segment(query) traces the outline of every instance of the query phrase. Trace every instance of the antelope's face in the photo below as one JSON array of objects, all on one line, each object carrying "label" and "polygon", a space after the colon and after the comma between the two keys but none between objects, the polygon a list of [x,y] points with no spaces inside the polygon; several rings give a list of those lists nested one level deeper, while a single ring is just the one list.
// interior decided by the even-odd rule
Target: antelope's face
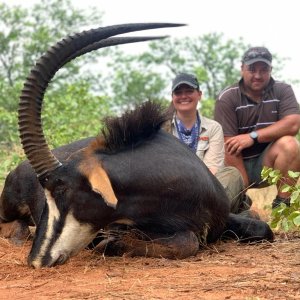
[{"label": "antelope's face", "polygon": [[[46,200],[40,221],[37,227],[36,233],[28,260],[28,264],[36,268],[47,266],[50,267],[58,264],[62,264],[70,257],[76,254],[90,243],[95,237],[98,231],[106,225],[109,221],[114,209],[108,206],[100,192],[93,187],[89,178],[82,174],[82,172],[78,172],[78,168],[62,167],[50,176],[46,184],[45,190]],[[104,181],[100,176],[97,180]]]}]

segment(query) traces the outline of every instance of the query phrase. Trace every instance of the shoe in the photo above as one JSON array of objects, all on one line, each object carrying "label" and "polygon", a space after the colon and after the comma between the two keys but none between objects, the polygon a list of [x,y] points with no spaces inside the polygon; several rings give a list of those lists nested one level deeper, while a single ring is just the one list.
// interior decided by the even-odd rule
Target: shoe
[{"label": "shoe", "polygon": [[288,206],[290,206],[290,198],[283,198],[277,195],[275,199],[273,200],[272,205],[272,209],[274,209],[280,206],[281,203],[283,203],[287,205]]},{"label": "shoe", "polygon": [[261,219],[259,215],[256,211],[248,209],[243,211],[239,213],[238,214],[238,215],[249,218],[258,220],[262,220]]},{"label": "shoe", "polygon": [[249,195],[245,194],[244,197],[243,201],[243,205],[245,209],[246,210],[250,210],[251,207],[253,202]]}]

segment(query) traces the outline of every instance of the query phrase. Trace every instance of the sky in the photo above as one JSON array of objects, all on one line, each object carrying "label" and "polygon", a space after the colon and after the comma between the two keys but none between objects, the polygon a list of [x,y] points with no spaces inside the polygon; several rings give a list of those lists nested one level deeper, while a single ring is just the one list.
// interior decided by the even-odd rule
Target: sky
[{"label": "sky", "polygon": [[[197,36],[213,32],[223,33],[225,38],[237,39],[241,36],[246,43],[255,46],[265,46],[272,52],[289,59],[281,73],[283,80],[287,82],[291,79],[300,79],[300,60],[299,17],[298,0],[253,0],[249,1],[237,0],[187,0],[183,1],[175,0],[70,0],[75,8],[87,8],[94,7],[104,13],[102,26],[126,23],[145,22],[167,22],[184,23],[188,26],[176,28],[162,29],[148,34],[169,35],[174,37]],[[10,5],[19,5],[29,7],[39,0],[0,0]],[[133,52],[138,47],[130,45],[122,46],[124,51]],[[298,100],[300,103],[300,86],[292,85]],[[273,61],[274,66],[277,61]],[[273,75],[276,80],[276,74]]]}]

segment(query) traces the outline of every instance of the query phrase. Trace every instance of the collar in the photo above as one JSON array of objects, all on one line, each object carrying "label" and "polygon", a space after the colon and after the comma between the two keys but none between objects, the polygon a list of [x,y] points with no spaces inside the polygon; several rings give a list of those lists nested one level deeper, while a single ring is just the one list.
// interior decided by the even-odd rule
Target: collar
[{"label": "collar", "polygon": [[[199,119],[201,123],[201,128],[207,129],[208,127],[207,119],[203,116],[201,115],[199,109],[198,111]],[[173,115],[172,121],[172,125],[176,126],[175,122],[176,122],[175,116],[176,118],[176,111]]]},{"label": "collar", "polygon": [[208,130],[209,126],[208,121],[209,119],[201,115],[199,111],[199,117],[201,121],[201,132],[203,129]]}]

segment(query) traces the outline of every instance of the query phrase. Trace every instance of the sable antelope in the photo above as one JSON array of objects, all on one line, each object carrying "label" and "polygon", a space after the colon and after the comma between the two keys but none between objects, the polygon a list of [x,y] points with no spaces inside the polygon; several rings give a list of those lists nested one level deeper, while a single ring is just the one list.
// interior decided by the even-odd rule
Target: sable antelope
[{"label": "sable antelope", "polygon": [[11,212],[6,187],[3,192],[6,196],[1,198],[1,216],[5,221],[22,220],[28,221],[29,212],[36,226],[36,230],[31,251],[28,258],[29,265],[36,267],[51,266],[64,263],[67,259],[88,245],[104,230],[123,233],[116,240],[107,239],[99,243],[118,253],[129,252],[133,255],[149,255],[158,257],[181,258],[196,254],[199,248],[199,243],[209,243],[215,241],[224,235],[234,235],[241,239],[258,241],[263,240],[273,240],[273,233],[267,224],[261,221],[229,214],[229,201],[222,187],[200,159],[176,138],[162,130],[161,127],[168,117],[158,104],[147,102],[117,118],[107,118],[102,134],[92,141],[90,145],[79,151],[66,160],[67,155],[63,154],[60,161],[56,152],[51,152],[45,140],[41,122],[41,108],[44,94],[49,83],[55,74],[65,63],[79,55],[86,53],[95,42],[104,41],[109,42],[110,36],[133,31],[156,28],[177,26],[180,24],[150,23],[111,26],[88,31],[68,37],[49,49],[37,62],[26,81],[20,97],[19,116],[19,127],[21,139],[25,153],[36,175],[45,196],[38,199],[34,196],[28,203],[15,203],[15,217]]}]

